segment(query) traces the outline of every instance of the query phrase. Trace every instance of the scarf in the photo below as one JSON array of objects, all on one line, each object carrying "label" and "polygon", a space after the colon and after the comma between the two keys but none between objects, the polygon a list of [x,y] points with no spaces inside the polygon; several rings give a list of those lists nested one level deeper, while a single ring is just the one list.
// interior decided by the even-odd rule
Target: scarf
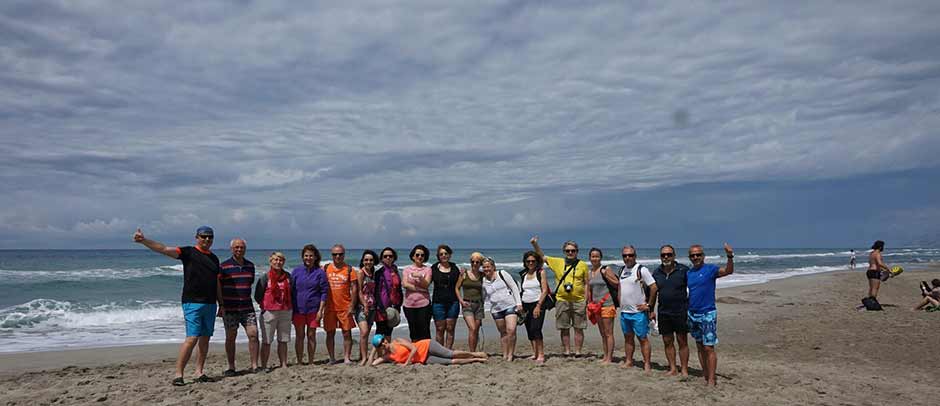
[{"label": "scarf", "polygon": [[275,302],[285,304],[290,307],[291,303],[290,290],[289,286],[285,289],[281,289],[280,284],[286,280],[289,275],[283,270],[279,272],[273,268],[270,268],[268,272],[268,277],[271,288],[272,297]]}]

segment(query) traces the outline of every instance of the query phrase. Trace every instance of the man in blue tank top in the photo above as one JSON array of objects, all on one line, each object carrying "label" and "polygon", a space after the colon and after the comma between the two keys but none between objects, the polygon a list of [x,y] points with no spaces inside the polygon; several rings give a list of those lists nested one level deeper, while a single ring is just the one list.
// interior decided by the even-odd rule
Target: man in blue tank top
[{"label": "man in blue tank top", "polygon": [[725,242],[724,247],[727,259],[726,265],[720,268],[713,264],[706,264],[704,250],[701,244],[692,245],[689,249],[689,256],[692,266],[687,273],[687,281],[689,292],[689,298],[688,321],[690,332],[697,345],[698,355],[707,385],[716,385],[716,377],[717,356],[715,347],[718,342],[717,333],[717,311],[715,300],[716,279],[732,274],[734,270],[732,247]]}]

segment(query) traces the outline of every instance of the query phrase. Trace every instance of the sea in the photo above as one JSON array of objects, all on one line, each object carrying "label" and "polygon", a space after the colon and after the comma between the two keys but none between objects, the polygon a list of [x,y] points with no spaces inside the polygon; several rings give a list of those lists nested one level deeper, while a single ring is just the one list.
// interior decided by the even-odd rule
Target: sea
[{"label": "sea", "polygon": [[[0,250],[0,352],[25,352],[179,342],[184,338],[180,296],[182,281],[182,266],[180,262],[142,248],[130,250]],[[735,274],[719,280],[718,288],[764,283],[770,280],[849,269],[850,248],[781,249],[735,248]],[[469,267],[469,254],[477,250],[494,259],[498,268],[515,274],[522,269],[522,255],[526,249],[457,249],[452,258],[462,267]],[[940,263],[940,248],[905,248],[886,250],[883,257],[889,265],[899,265],[907,268],[930,263]],[[292,268],[301,264],[298,249],[262,249],[248,251],[246,256],[255,263],[260,273],[267,270],[267,258],[272,251],[283,251],[287,256],[287,267]],[[652,267],[659,263],[657,248],[638,250],[639,262]],[[603,264],[622,264],[618,248],[604,249]],[[867,270],[867,249],[856,248],[858,273]],[[722,264],[724,259],[721,250],[708,250],[707,261]],[[357,266],[362,250],[348,249],[347,261]],[[399,267],[407,265],[408,249],[399,249]],[[224,335],[221,320],[216,323],[215,340],[221,340]],[[215,251],[222,261],[229,256],[226,249]],[[560,251],[547,254],[562,256]]]}]

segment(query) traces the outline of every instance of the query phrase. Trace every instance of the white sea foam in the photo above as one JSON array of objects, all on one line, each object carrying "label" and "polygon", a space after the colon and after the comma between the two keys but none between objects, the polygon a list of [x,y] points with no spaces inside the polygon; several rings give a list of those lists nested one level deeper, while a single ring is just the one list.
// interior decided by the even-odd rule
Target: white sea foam
[{"label": "white sea foam", "polygon": [[39,283],[57,281],[117,280],[124,280],[157,276],[182,276],[182,264],[144,268],[117,269],[111,268],[66,270],[55,271],[43,270],[0,270],[0,281],[5,284]]},{"label": "white sea foam", "polygon": [[848,270],[847,266],[843,265],[837,266],[811,266],[788,269],[783,271],[771,272],[743,273],[737,272],[725,278],[718,279],[717,284],[718,288],[746,285],[759,284],[768,282],[772,280],[782,279],[797,276],[837,271],[844,270]]}]

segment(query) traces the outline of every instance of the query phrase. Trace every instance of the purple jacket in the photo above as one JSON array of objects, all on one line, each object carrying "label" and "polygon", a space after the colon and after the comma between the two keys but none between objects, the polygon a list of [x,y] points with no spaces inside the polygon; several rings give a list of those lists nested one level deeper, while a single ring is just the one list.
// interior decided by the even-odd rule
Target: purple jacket
[{"label": "purple jacket", "polygon": [[329,287],[325,271],[321,268],[316,268],[312,270],[308,270],[302,265],[291,271],[291,281],[293,312],[295,314],[309,314],[318,312],[321,303],[326,301]]}]

